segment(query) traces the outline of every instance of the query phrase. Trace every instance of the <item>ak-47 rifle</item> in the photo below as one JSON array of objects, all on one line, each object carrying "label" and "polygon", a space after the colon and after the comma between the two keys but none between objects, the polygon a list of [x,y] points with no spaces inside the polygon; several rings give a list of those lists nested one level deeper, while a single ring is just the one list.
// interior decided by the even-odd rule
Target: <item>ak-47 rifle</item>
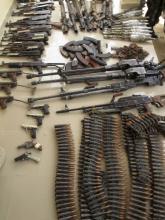
[{"label": "ak-47 rifle", "polygon": [[76,26],[76,21],[75,8],[73,6],[72,2],[70,0],[66,0],[67,5],[70,19],[72,24],[73,29],[75,33],[78,33],[77,24]]},{"label": "ak-47 rifle", "polygon": [[15,21],[17,22],[8,22],[6,25],[6,27],[10,27],[25,26],[33,26],[38,25],[36,26],[41,25],[52,25],[52,22],[51,22],[47,20],[39,20],[35,21],[31,21],[19,22]]},{"label": "ak-47 rifle", "polygon": [[40,61],[36,61],[34,62],[2,62],[1,61],[0,66],[11,68],[22,68],[24,67],[33,68],[37,70],[40,75],[42,72],[42,68],[51,67],[53,67],[57,69],[63,69],[65,64],[63,63],[47,63]]},{"label": "ak-47 rifle", "polygon": [[[113,97],[110,103],[94,105],[92,106],[81,107],[75,108],[68,108],[67,104],[65,107],[65,109],[57,111],[55,112],[58,113],[64,113],[76,111],[82,111],[85,113],[95,112],[100,111],[100,112],[113,111],[120,111],[120,112],[136,108],[141,106],[145,106],[146,107],[150,104],[154,105],[159,108],[159,107],[163,107],[165,104],[165,95],[155,96],[137,95],[133,95],[131,96],[119,98],[116,102],[115,99],[116,96],[113,96]],[[121,93],[120,93],[116,95],[122,95]]]},{"label": "ak-47 rifle", "polygon": [[48,36],[46,32],[40,32],[38,33],[26,33],[10,34],[5,34],[3,38],[2,37],[2,42],[7,41],[41,41],[45,43],[43,44],[47,44],[48,38]]},{"label": "ak-47 rifle", "polygon": [[52,1],[43,1],[41,2],[33,2],[23,3],[17,4],[17,9],[23,9],[27,10],[32,7],[37,7],[45,5],[49,5],[50,7],[54,7],[54,2]]},{"label": "ak-47 rifle", "polygon": [[79,1],[75,0],[72,0],[75,8],[76,10],[77,16],[77,20],[79,20],[80,25],[80,29],[83,30],[87,29],[86,28],[86,26],[84,18],[81,10],[80,9]]},{"label": "ak-47 rifle", "polygon": [[30,41],[28,42],[23,42],[25,43],[19,42],[13,42],[13,44],[11,43],[5,44],[1,43],[3,44],[0,44],[0,47],[2,47],[2,49],[0,49],[0,51],[13,51],[11,52],[25,51],[23,50],[28,51],[38,50],[42,53],[44,49],[44,43],[42,42],[36,42]]},{"label": "ak-47 rifle", "polygon": [[136,80],[128,80],[117,83],[112,83],[114,84],[98,87],[85,87],[85,88],[81,90],[73,91],[66,92],[62,89],[61,93],[57,95],[48,96],[42,97],[30,98],[28,99],[28,103],[35,103],[33,102],[49,99],[59,98],[63,99],[68,100],[81,97],[87,96],[100,94],[107,93],[116,93],[121,92],[140,86],[149,86],[162,85],[162,83],[164,79],[162,75],[159,75],[155,76],[150,76],[142,79]]},{"label": "ak-47 rifle", "polygon": [[9,32],[9,34],[20,33],[32,33],[41,32],[45,32],[49,35],[51,35],[51,33],[52,25],[40,25],[36,26],[38,25],[32,26],[21,26],[17,25],[19,26],[12,28],[14,27],[10,27],[9,30],[8,34]]},{"label": "ak-47 rifle", "polygon": [[14,13],[18,13],[17,12],[19,13],[32,11],[36,12],[34,11],[50,10],[54,10],[54,5],[50,4],[45,4],[41,5],[35,5],[37,6],[34,5],[30,7],[31,6],[28,6],[21,8],[15,10]]},{"label": "ak-47 rifle", "polygon": [[62,32],[65,33],[63,34],[68,33],[69,29],[72,25],[69,19],[70,18],[67,18],[64,4],[63,0],[59,0],[59,3],[61,11],[61,18],[62,28]]},{"label": "ak-47 rifle", "polygon": [[35,50],[29,51],[31,50],[27,51],[26,50],[22,51],[24,50],[20,51],[4,50],[5,51],[0,51],[0,57],[6,57],[4,56],[11,57],[32,57],[36,59],[41,57],[41,53],[42,54],[40,50]]},{"label": "ak-47 rifle", "polygon": [[99,18],[98,17],[99,22],[98,24],[100,29],[103,30],[105,28],[111,28],[112,24],[112,1],[110,0],[110,1],[108,0],[104,0],[102,4],[102,7]]},{"label": "ak-47 rifle", "polygon": [[96,0],[92,0],[91,2],[90,0],[90,9],[89,14],[90,16],[93,29],[93,30],[97,30],[98,24],[97,25],[98,20],[97,22],[98,18],[96,6]]},{"label": "ak-47 rifle", "polygon": [[12,16],[31,16],[46,15],[51,15],[51,10],[42,10],[38,11],[32,10],[28,11],[20,10],[16,10],[18,11],[14,11],[12,14]]},{"label": "ak-47 rifle", "polygon": [[81,10],[80,10],[83,16],[86,26],[86,30],[89,31],[93,30],[94,29],[95,31],[95,27],[93,25],[92,27],[91,20],[92,18],[88,12],[86,5],[85,0],[80,0]]},{"label": "ak-47 rifle", "polygon": [[13,24],[18,24],[16,25],[22,24],[26,24],[27,23],[28,25],[28,22],[40,21],[45,20],[49,21],[51,16],[49,15],[42,15],[38,16],[34,16],[26,18],[21,19],[16,21],[12,23],[10,23],[10,22],[5,25],[8,27],[9,23],[11,27],[12,25]]}]

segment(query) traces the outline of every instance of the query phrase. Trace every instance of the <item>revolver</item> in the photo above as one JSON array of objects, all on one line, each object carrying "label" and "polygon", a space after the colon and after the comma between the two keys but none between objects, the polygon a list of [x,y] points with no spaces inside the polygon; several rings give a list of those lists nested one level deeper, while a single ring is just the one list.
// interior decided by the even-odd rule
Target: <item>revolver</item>
[{"label": "revolver", "polygon": [[39,143],[37,143],[32,141],[28,141],[16,147],[19,149],[23,149],[21,148],[28,149],[35,149],[41,151],[42,151],[42,145]]}]

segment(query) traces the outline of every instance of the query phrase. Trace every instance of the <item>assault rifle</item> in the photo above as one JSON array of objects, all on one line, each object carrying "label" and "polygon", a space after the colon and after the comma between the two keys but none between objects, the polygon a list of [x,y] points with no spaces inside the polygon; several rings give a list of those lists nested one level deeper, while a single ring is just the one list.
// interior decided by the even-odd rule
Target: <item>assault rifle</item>
[{"label": "assault rifle", "polygon": [[5,41],[42,41],[46,44],[47,44],[48,38],[48,36],[46,32],[41,32],[37,33],[26,33],[10,34],[5,34],[3,38],[2,37],[2,42]]},{"label": "assault rifle", "polygon": [[111,18],[112,16],[112,1],[110,0],[104,0],[102,4],[102,9],[101,11],[98,25],[101,30],[103,30],[105,28],[111,28],[112,24]]},{"label": "assault rifle", "polygon": [[8,26],[12,26],[12,24],[18,24],[16,25],[23,24],[28,24],[28,22],[38,21],[42,20],[40,21],[44,20],[48,20],[49,21],[51,16],[49,15],[41,15],[39,16],[34,16],[26,18],[21,19],[16,21],[12,23],[10,22],[6,24],[7,28]]},{"label": "assault rifle", "polygon": [[17,11],[19,10],[15,11],[12,13],[12,16],[31,16],[46,15],[51,15],[51,10],[43,10],[37,11],[33,10],[27,11],[21,10]]},{"label": "assault rifle", "polygon": [[28,103],[35,103],[33,102],[49,99],[59,98],[63,99],[68,100],[81,97],[99,94],[108,93],[116,93],[121,92],[140,86],[149,86],[162,85],[162,83],[164,79],[161,75],[156,75],[158,76],[153,76],[147,77],[143,79],[139,80],[128,80],[117,83],[112,83],[114,84],[98,87],[87,87],[81,90],[73,91],[66,92],[62,89],[61,93],[57,95],[48,96],[42,97],[30,98],[28,99]]},{"label": "assault rifle", "polygon": [[17,9],[20,9],[25,8],[25,9],[30,7],[39,6],[47,4],[47,5],[54,6],[54,2],[52,1],[43,1],[41,2],[33,2],[23,3],[17,4]]},{"label": "assault rifle", "polygon": [[61,16],[62,30],[63,33],[68,33],[70,27],[72,27],[72,25],[69,19],[70,18],[67,18],[64,4],[63,0],[59,0],[59,3],[61,11]]},{"label": "assault rifle", "polygon": [[[50,19],[44,19],[43,17],[43,20],[22,20],[24,19],[13,22],[8,22],[6,25],[6,27],[14,27],[19,25],[20,26],[27,26],[42,25],[49,25],[53,24],[48,20]],[[40,17],[42,16],[38,16],[36,17]]]},{"label": "assault rifle", "polygon": [[[136,108],[142,106],[143,106],[147,107],[149,103],[150,104],[154,105],[159,108],[159,107],[163,107],[165,104],[165,95],[155,96],[137,95],[133,95],[131,96],[119,98],[116,102],[115,100],[115,96],[114,95],[110,103],[94,105],[92,106],[81,107],[75,108],[68,108],[67,104],[65,107],[65,109],[57,111],[55,112],[58,113],[64,113],[76,111],[82,111],[85,113],[95,112],[102,111],[104,112],[109,111],[120,111],[120,112]],[[120,93],[116,95],[123,95]]]},{"label": "assault rifle", "polygon": [[51,35],[51,33],[52,25],[38,25],[33,26],[20,26],[13,28],[14,27],[9,28],[9,32],[8,32],[9,34],[20,33],[32,33],[41,32],[45,32],[49,35]]},{"label": "assault rifle", "polygon": [[31,57],[36,59],[41,57],[41,53],[42,54],[40,50],[35,50],[29,51],[31,50],[27,51],[26,50],[22,51],[19,51],[15,52],[17,51],[7,50],[3,50],[5,51],[0,51],[0,57],[5,57],[3,56],[12,57]]},{"label": "assault rifle", "polygon": [[77,13],[77,20],[79,20],[80,25],[80,29],[83,30],[87,29],[86,28],[86,26],[84,18],[81,9],[80,11],[80,6],[78,1],[76,0],[72,0]]},{"label": "assault rifle", "polygon": [[30,41],[28,42],[16,42],[4,44],[2,43],[1,42],[0,47],[2,47],[2,49],[0,49],[0,51],[9,51],[7,50],[14,52],[25,50],[28,51],[39,50],[41,53],[44,49],[44,43],[42,42],[36,42]]},{"label": "assault rifle", "polygon": [[94,30],[97,28],[93,26],[92,27],[91,20],[92,16],[91,18],[90,15],[88,12],[86,5],[85,0],[80,0],[81,7],[81,11],[86,25],[86,30],[89,31]]},{"label": "assault rifle", "polygon": [[78,33],[77,24],[76,26],[76,21],[75,16],[76,18],[75,12],[75,8],[73,6],[72,2],[70,0],[66,0],[66,2],[68,9],[69,15],[72,25],[73,29],[75,33]]},{"label": "assault rifle", "polygon": [[33,68],[37,70],[40,75],[42,72],[42,68],[51,67],[53,67],[57,69],[63,69],[65,64],[63,63],[46,63],[41,61],[38,61],[34,62],[2,62],[1,61],[0,66],[5,66],[9,68],[22,68],[24,67]]}]

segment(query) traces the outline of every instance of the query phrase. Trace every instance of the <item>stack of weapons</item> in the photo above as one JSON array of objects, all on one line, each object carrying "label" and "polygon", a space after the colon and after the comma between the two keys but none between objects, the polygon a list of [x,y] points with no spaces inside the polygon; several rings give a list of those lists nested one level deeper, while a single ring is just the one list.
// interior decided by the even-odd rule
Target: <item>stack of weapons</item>
[{"label": "stack of weapons", "polygon": [[1,56],[27,57],[34,59],[40,58],[44,50],[44,46],[48,43],[48,38],[51,33],[52,25],[50,20],[52,11],[54,8],[54,3],[51,1],[45,1],[45,2],[21,4],[17,4],[17,9],[15,9],[11,15],[16,17],[20,16],[24,18],[20,19],[15,20],[17,21],[7,23],[6,26],[8,29],[7,33],[6,30],[1,41],[0,48],[1,46],[0,55]]},{"label": "stack of weapons", "polygon": [[108,53],[103,54],[102,52],[101,45],[101,41],[94,38],[88,37],[84,37],[83,40],[75,41],[71,41],[66,44],[65,45],[60,47],[60,51],[63,56],[72,60],[72,62],[67,64],[66,68],[69,69],[78,69],[86,67],[91,67],[89,66],[95,67],[102,66],[106,65],[105,59],[111,57],[111,55],[112,54]]},{"label": "stack of weapons", "polygon": [[[69,29],[71,29],[76,33],[78,33],[78,29],[76,21],[77,22],[79,22],[80,26],[80,30],[94,31],[97,29],[96,12],[96,1],[94,0],[91,1],[90,13],[87,9],[86,3],[85,0],[75,1],[77,0],[59,0],[59,2],[61,10],[61,17],[62,29],[63,33],[68,33]],[[67,13],[68,10],[68,15]],[[67,11],[66,9],[67,7]]]},{"label": "stack of weapons", "polygon": [[[59,2],[61,10],[61,17],[62,29],[63,33],[67,33],[71,27],[75,33],[78,33],[78,29],[76,21],[77,22],[79,22],[80,26],[80,30],[92,31],[96,31],[98,27],[101,31],[102,30],[106,27],[111,27],[112,6],[112,1],[110,0],[104,0],[102,4],[101,9],[98,13],[97,8],[97,1],[95,0],[90,1],[90,7],[88,11],[87,7],[86,2],[85,0],[76,1],[76,0],[65,0],[60,0]],[[66,6],[68,10],[68,17],[66,12],[66,10]]]},{"label": "stack of weapons", "polygon": [[[87,117],[85,117],[82,123],[82,138],[80,147],[78,171],[78,194],[80,213],[80,217],[78,218],[75,203],[76,190],[73,192],[74,173],[76,166],[73,160],[74,150],[68,151],[68,147],[72,137],[70,129],[68,138],[68,132],[63,128],[61,137],[57,135],[59,154],[57,171],[56,190],[56,202],[58,219],[80,219],[84,220],[95,219],[132,219],[164,219],[165,213],[164,207],[165,201],[165,172],[164,168],[165,162],[165,156],[163,146],[163,137],[165,133],[165,117],[153,114],[143,104],[139,110],[138,116],[128,112],[126,113],[119,112],[101,111],[93,112]],[[60,131],[62,126],[56,126]]]},{"label": "stack of weapons", "polygon": [[153,36],[153,29],[149,25],[148,19],[142,16],[142,11],[140,10],[134,10],[132,11],[126,12],[114,15],[113,18],[113,24],[111,28],[109,28],[105,27],[103,30],[103,34],[104,38],[118,39],[122,39],[139,42],[142,42],[154,39]]},{"label": "stack of weapons", "polygon": [[97,8],[97,4],[95,0],[90,1],[90,10],[87,9],[86,1],[84,0],[77,1],[75,0],[60,0],[59,2],[61,10],[61,17],[62,29],[63,33],[68,33],[70,27],[76,33],[78,33],[77,21],[80,25],[80,30],[92,31],[96,31],[98,27],[102,31],[105,38],[112,38],[128,39],[132,41],[147,41],[153,39],[152,35],[153,31],[149,26],[148,18],[143,17],[142,9],[131,9],[128,11],[123,12],[119,14],[113,14],[112,9],[113,0],[104,0],[102,3],[100,12]]}]

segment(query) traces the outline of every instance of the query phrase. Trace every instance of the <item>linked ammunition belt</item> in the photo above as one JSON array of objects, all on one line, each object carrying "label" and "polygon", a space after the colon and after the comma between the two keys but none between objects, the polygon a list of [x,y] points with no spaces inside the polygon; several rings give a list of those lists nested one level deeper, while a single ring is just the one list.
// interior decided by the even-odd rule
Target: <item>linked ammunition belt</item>
[{"label": "linked ammunition belt", "polygon": [[[161,135],[165,133],[161,126],[162,124],[164,129],[165,117],[154,114],[145,110],[141,107],[138,116],[130,113],[121,113],[99,112],[92,113],[82,121],[82,136],[80,148],[78,170],[78,197],[80,212],[80,219],[86,220],[101,219],[128,219],[132,220],[143,219],[145,220],[150,219],[163,219],[165,215],[164,207],[165,201],[165,188],[164,153]],[[59,158],[57,171],[56,192],[58,191],[56,199],[57,207],[57,212],[60,217],[65,217],[65,208],[63,212],[60,198],[63,198],[63,193],[65,189],[71,190],[68,196],[65,192],[65,200],[69,205],[66,207],[68,219],[74,219],[77,212],[75,206],[74,199],[75,193],[73,189],[74,185],[70,185],[70,180],[73,184],[75,164],[73,157],[74,153],[72,143],[72,134],[69,125],[56,126],[57,134],[57,139],[59,144]],[[70,208],[70,204],[73,204],[72,209]],[[65,182],[65,187],[61,186]],[[73,218],[68,217],[73,215]]]},{"label": "linked ammunition belt", "polygon": [[76,220],[78,219],[76,206],[75,197],[74,181],[75,177],[75,164],[74,145],[70,125],[66,124],[68,125],[56,125],[55,128],[56,135],[57,139],[58,149],[58,160],[56,176],[55,192],[56,202],[57,211],[58,219],[66,220],[69,219]]}]

